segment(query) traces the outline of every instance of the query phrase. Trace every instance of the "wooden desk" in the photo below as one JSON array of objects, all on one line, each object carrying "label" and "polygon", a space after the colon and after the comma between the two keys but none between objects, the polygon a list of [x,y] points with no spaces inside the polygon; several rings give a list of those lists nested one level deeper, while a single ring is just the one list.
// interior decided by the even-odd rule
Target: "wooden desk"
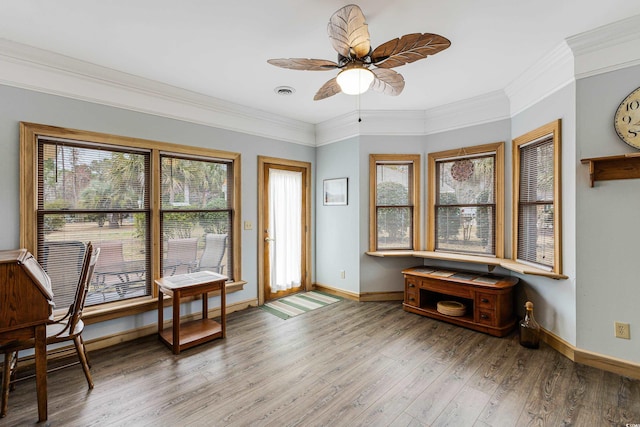
[{"label": "wooden desk", "polygon": [[[214,339],[225,337],[226,319],[226,299],[225,284],[228,277],[208,271],[195,272],[162,278],[155,281],[158,287],[158,332],[160,340],[172,349],[174,354],[179,354],[183,350]],[[202,318],[184,323],[180,323],[180,299],[184,297],[202,295]],[[220,323],[208,318],[208,292],[220,290],[221,306]],[[163,309],[163,301],[164,295],[172,296],[172,327],[164,328]]]},{"label": "wooden desk", "polygon": [[[35,355],[36,385],[39,421],[47,421],[47,365],[46,342],[46,324],[53,320],[53,298],[50,279],[32,255],[25,249],[0,251],[0,351],[7,353],[13,352],[12,345],[17,341],[35,339]],[[7,411],[7,396],[3,394],[0,415],[4,417]],[[4,366],[3,380],[6,384],[8,391],[10,366]]]}]

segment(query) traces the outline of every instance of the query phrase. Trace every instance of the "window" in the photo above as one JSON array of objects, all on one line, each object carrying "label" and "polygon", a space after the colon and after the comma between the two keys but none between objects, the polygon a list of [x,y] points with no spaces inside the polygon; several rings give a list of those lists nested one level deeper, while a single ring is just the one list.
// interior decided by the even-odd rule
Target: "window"
[{"label": "window", "polygon": [[518,261],[561,274],[560,201],[560,120],[557,120],[513,140],[514,207],[513,242],[513,258]]},{"label": "window", "polygon": [[80,271],[85,242],[91,241],[101,252],[96,268],[91,294],[87,298],[87,306],[113,300],[151,295],[151,282],[147,279],[150,263],[148,239],[150,220],[148,188],[150,159],[148,151],[123,150],[119,147],[93,146],[74,141],[43,137],[37,137],[38,178],[37,185],[37,219],[36,224],[38,259],[51,278],[57,307],[66,307],[72,302]]},{"label": "window", "polygon": [[161,187],[162,201],[161,205],[162,261],[162,276],[192,272],[198,270],[208,270],[223,274],[233,271],[232,258],[226,249],[231,242],[229,233],[232,229],[233,211],[233,199],[228,192],[228,188],[233,188],[233,167],[232,162],[220,159],[186,158],[167,153],[161,153]]},{"label": "window", "polygon": [[164,276],[202,270],[216,271],[233,279],[239,276],[238,258],[240,249],[234,244],[239,231],[234,225],[238,210],[239,190],[234,184],[239,175],[237,154],[81,131],[23,123],[21,127],[21,245],[34,253],[51,278],[57,308],[64,308],[72,301],[85,242],[91,241],[100,253],[87,299],[87,307],[111,302],[114,308],[145,298],[151,300],[155,295],[152,279]]},{"label": "window", "polygon": [[393,250],[417,250],[419,243],[419,199],[420,155],[393,155],[371,154],[370,159],[370,251]]},{"label": "window", "polygon": [[502,228],[504,204],[503,198],[504,186],[503,174],[504,144],[502,142],[429,154],[429,227],[428,250],[477,255],[503,257],[503,232]]}]

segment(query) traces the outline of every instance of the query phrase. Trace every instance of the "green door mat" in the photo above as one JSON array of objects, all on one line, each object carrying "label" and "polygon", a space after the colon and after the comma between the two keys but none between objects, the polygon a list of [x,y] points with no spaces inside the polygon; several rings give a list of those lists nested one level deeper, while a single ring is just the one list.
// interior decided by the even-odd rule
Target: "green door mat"
[{"label": "green door mat", "polygon": [[315,291],[300,293],[278,299],[265,304],[261,308],[283,319],[287,319],[340,301],[342,298]]}]

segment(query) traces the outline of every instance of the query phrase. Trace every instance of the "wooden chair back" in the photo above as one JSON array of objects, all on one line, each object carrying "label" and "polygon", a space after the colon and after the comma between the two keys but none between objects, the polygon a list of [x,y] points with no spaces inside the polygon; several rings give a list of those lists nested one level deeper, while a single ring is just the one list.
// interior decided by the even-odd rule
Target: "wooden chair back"
[{"label": "wooden chair back", "polygon": [[55,295],[55,300],[58,307],[64,307],[70,305],[74,299],[74,291],[78,282],[79,282],[86,250],[86,246],[84,242],[73,240],[65,241],[45,241],[39,251],[38,261],[47,273],[51,281],[53,294]]},{"label": "wooden chair back", "polygon": [[78,284],[76,292],[76,297],[74,302],[70,320],[69,319],[70,327],[70,331],[74,330],[78,322],[81,318],[92,278],[101,250],[99,247],[94,252],[91,243],[89,243],[87,249],[88,267],[83,268],[83,276]]},{"label": "wooden chair back", "polygon": [[75,292],[74,300],[67,314],[67,327],[57,335],[64,333],[71,335],[73,335],[77,325],[81,318],[89,287],[100,252],[100,248],[93,250],[93,246],[91,242],[89,242],[86,247],[80,277]]}]

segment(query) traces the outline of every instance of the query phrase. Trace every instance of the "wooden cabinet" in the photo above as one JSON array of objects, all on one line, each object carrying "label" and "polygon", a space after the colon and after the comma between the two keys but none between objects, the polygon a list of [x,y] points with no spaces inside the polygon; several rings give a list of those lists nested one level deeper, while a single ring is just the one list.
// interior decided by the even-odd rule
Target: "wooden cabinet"
[{"label": "wooden cabinet", "polygon": [[[405,296],[403,306],[404,310],[410,312],[426,316],[500,337],[506,335],[514,329],[516,322],[514,310],[514,287],[518,282],[518,278],[463,271],[455,271],[422,266],[403,270],[405,281]],[[461,316],[451,316],[439,312],[437,306],[440,301],[455,301],[463,304],[466,308],[465,314]]]}]

